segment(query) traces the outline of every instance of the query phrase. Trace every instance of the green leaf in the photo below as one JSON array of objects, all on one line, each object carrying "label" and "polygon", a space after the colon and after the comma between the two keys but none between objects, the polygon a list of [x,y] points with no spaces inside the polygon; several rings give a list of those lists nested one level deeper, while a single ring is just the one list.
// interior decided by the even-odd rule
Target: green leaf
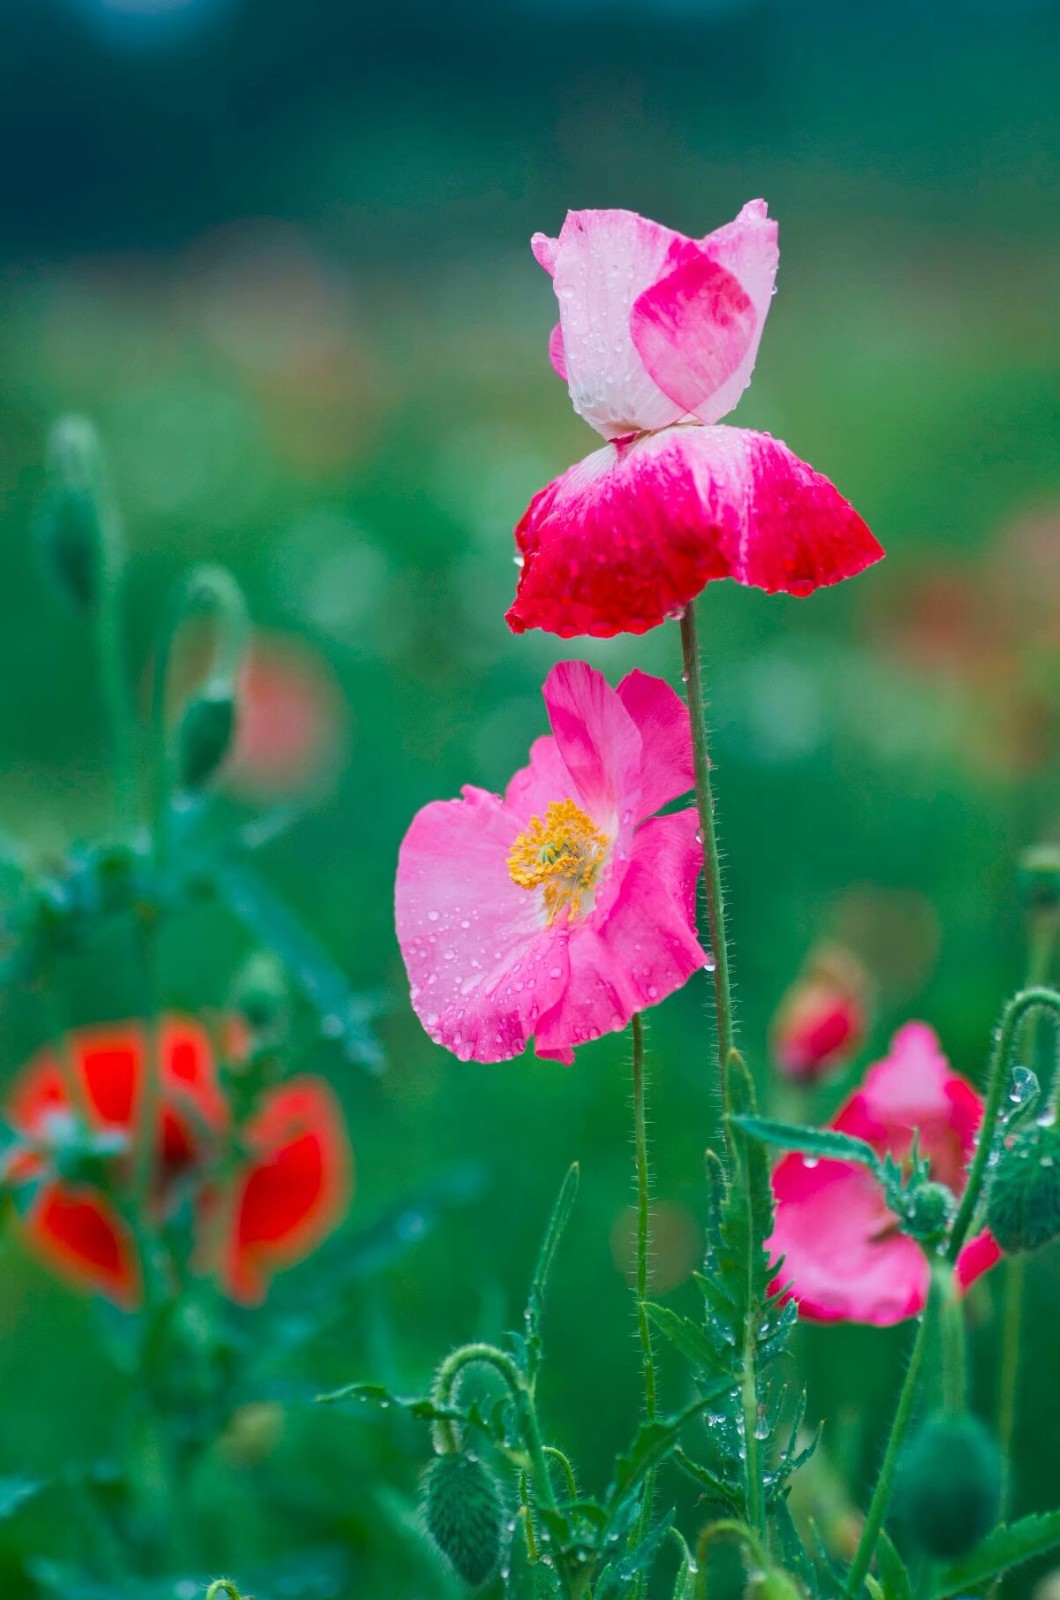
[{"label": "green leaf", "polygon": [[893,1543],[886,1532],[881,1532],[877,1548],[877,1563],[883,1600],[912,1600],[913,1592],[909,1574]]},{"label": "green leaf", "polygon": [[44,1486],[43,1480],[34,1479],[18,1475],[0,1478],[0,1520],[9,1518],[25,1503],[36,1495]]},{"label": "green leaf", "polygon": [[537,1260],[528,1298],[525,1315],[527,1362],[531,1379],[536,1371],[542,1356],[541,1325],[546,1295],[556,1254],[576,1202],[580,1177],[580,1166],[576,1161],[568,1170],[551,1214]]},{"label": "green leaf", "polygon": [[680,1532],[675,1528],[670,1528],[671,1535],[678,1544],[681,1556],[681,1562],[676,1578],[671,1600],[697,1600],[697,1581],[698,1572],[689,1547]]},{"label": "green leaf", "polygon": [[738,1510],[738,1497],[734,1496],[731,1487],[702,1463],[689,1456],[683,1448],[678,1445],[673,1452],[674,1464],[705,1490],[706,1494],[715,1498],[731,1510]]},{"label": "green leaf", "polygon": [[692,1365],[695,1370],[712,1378],[719,1377],[717,1353],[715,1348],[697,1323],[667,1307],[651,1302],[644,1302],[644,1308],[650,1319],[659,1330]]},{"label": "green leaf", "polygon": [[1049,1513],[1029,1515],[1008,1526],[999,1527],[982,1542],[971,1556],[943,1570],[937,1577],[934,1589],[935,1600],[944,1600],[986,1583],[1023,1562],[1045,1554],[1060,1545],[1060,1509]]},{"label": "green leaf", "polygon": [[725,1380],[710,1387],[694,1402],[672,1417],[655,1419],[641,1424],[628,1453],[619,1457],[616,1463],[616,1476],[607,1497],[613,1513],[632,1494],[649,1471],[672,1452],[685,1426],[723,1395],[729,1392],[729,1381]]},{"label": "green leaf", "polygon": [[209,873],[222,900],[251,933],[277,956],[295,984],[319,1015],[322,1033],[340,1042],[348,1059],[377,1073],[384,1065],[382,1048],[367,1022],[378,1009],[378,1003],[354,994],[339,968],[294,915],[274,894],[249,864],[229,862],[211,863]]},{"label": "green leaf", "polygon": [[883,1181],[883,1166],[877,1154],[867,1142],[835,1130],[799,1126],[753,1115],[735,1115],[729,1120],[749,1139],[814,1156],[857,1163],[866,1167]]}]

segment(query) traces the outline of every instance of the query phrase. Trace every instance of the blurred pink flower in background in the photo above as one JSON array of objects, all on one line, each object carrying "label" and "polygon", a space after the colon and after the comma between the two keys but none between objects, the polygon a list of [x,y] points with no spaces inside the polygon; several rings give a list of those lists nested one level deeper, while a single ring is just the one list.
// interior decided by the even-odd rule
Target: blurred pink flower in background
[{"label": "blurred pink flower in background", "polygon": [[771,1046],[774,1063],[780,1072],[793,1079],[814,1080],[850,1062],[865,1040],[868,1018],[868,975],[858,958],[840,946],[827,944],[812,952],[799,977],[782,998],[771,1028]]},{"label": "blurred pink flower in background", "polygon": [[347,752],[350,730],[350,713],[336,678],[322,656],[297,638],[257,630],[254,635],[240,675],[239,710],[233,746],[221,772],[220,783],[225,792],[253,801],[276,801],[321,789],[334,777]]},{"label": "blurred pink flower in background", "polygon": [[[772,1258],[784,1258],[775,1288],[788,1285],[803,1317],[821,1322],[850,1321],[886,1326],[919,1314],[926,1302],[930,1271],[922,1246],[900,1231],[877,1180],[865,1167],[850,1162],[791,1154],[782,1159],[772,1177],[777,1206],[774,1232],[768,1246]],[[920,1154],[930,1160],[933,1178],[961,1196],[983,1109],[980,1097],[966,1081],[951,1070],[932,1028],[921,1022],[909,1022],[894,1035],[889,1055],[869,1069],[859,1089],[847,1100],[829,1126],[868,1142],[881,1156],[889,1152],[898,1162],[908,1159],[916,1133]],[[998,1260],[1001,1253],[989,1233],[983,1233],[967,1242],[955,1266],[958,1282],[965,1288]]]},{"label": "blurred pink flower in background", "polygon": [[695,932],[695,883],[702,864],[695,809],[652,815],[694,785],[688,708],[665,682],[634,670],[613,690],[602,676],[583,662],[563,662],[550,671],[543,692],[552,733],[533,742],[529,765],[514,775],[503,798],[469,784],[458,800],[432,802],[416,815],[401,846],[396,883],[396,923],[414,1008],[428,1034],[463,1059],[491,1062],[517,1057],[533,1036],[538,1055],[572,1063],[576,1045],[625,1027],[633,1014],[667,997],[708,961]]}]

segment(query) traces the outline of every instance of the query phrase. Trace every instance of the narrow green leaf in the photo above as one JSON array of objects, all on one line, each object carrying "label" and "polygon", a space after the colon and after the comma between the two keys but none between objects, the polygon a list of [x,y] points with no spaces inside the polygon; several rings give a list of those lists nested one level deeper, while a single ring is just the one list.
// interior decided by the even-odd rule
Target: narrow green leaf
[{"label": "narrow green leaf", "polygon": [[912,1600],[913,1592],[910,1576],[892,1541],[886,1532],[881,1532],[877,1548],[877,1562],[883,1600]]},{"label": "narrow green leaf", "polygon": [[11,1517],[22,1505],[37,1494],[44,1486],[43,1481],[18,1475],[0,1478],[0,1520]]},{"label": "narrow green leaf", "polygon": [[713,1379],[720,1379],[722,1375],[718,1370],[719,1364],[716,1350],[700,1326],[689,1318],[655,1302],[644,1302],[644,1308],[650,1320],[659,1330],[692,1365],[695,1370]]},{"label": "narrow green leaf", "polygon": [[676,1578],[671,1600],[697,1600],[696,1592],[698,1571],[690,1550],[684,1538],[676,1528],[671,1528],[670,1532],[678,1545],[681,1557],[681,1562]]},{"label": "narrow green leaf", "polygon": [[867,1142],[835,1130],[803,1127],[753,1115],[738,1115],[731,1118],[732,1123],[752,1140],[815,1156],[858,1163],[866,1167],[883,1181],[883,1166],[877,1154]]},{"label": "narrow green leaf", "polygon": [[525,1318],[527,1358],[531,1378],[539,1365],[542,1353],[541,1325],[547,1291],[557,1250],[570,1218],[577,1196],[580,1177],[580,1165],[575,1161],[567,1172],[551,1214],[538,1256],[526,1306]]},{"label": "narrow green leaf", "polygon": [[609,1492],[608,1500],[613,1512],[629,1497],[650,1470],[671,1453],[686,1425],[730,1390],[728,1379],[713,1385],[694,1402],[673,1416],[642,1423],[628,1452],[617,1459],[615,1479]]},{"label": "narrow green leaf", "polygon": [[934,1590],[935,1600],[944,1600],[986,1583],[1015,1566],[1047,1553],[1060,1545],[1060,1509],[1049,1513],[1029,1515],[1008,1526],[999,1527],[983,1541],[972,1555],[942,1571],[938,1576]]},{"label": "narrow green leaf", "polygon": [[734,1511],[739,1509],[739,1498],[734,1495],[731,1487],[702,1463],[689,1456],[679,1445],[673,1452],[674,1464],[704,1489],[706,1493]]}]

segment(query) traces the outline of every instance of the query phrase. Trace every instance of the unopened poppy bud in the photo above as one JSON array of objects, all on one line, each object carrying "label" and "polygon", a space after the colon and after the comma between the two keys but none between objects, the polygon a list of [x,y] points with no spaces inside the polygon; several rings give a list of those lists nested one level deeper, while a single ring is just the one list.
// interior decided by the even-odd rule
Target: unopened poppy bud
[{"label": "unopened poppy bud", "polygon": [[1049,845],[1039,845],[1025,851],[1020,858],[1017,869],[1017,885],[1025,904],[1032,909],[1043,910],[1060,908],[1060,847]]},{"label": "unopened poppy bud", "polygon": [[911,1542],[930,1560],[954,1561],[969,1553],[993,1527],[999,1513],[1001,1492],[1001,1459],[996,1441],[980,1421],[968,1413],[936,1413],[927,1419],[906,1448],[901,1459],[896,1490],[896,1504]]},{"label": "unopened poppy bud", "polygon": [[196,791],[205,787],[217,772],[230,748],[236,727],[236,704],[233,690],[228,686],[219,685],[207,688],[189,701],[181,718],[176,739],[176,764],[178,781],[185,790]]},{"label": "unopened poppy bud", "polygon": [[60,419],[51,432],[48,447],[48,484],[37,522],[37,533],[52,574],[65,594],[82,611],[91,611],[98,601],[107,559],[107,540],[115,536],[115,523],[109,503],[101,450],[95,428],[84,418],[70,416]]},{"label": "unopened poppy bud", "polygon": [[289,990],[282,965],[270,951],[257,951],[248,958],[235,982],[232,998],[233,1006],[246,1021],[253,1033],[259,1037],[270,1037],[283,1030],[287,1021],[290,997]]},{"label": "unopened poppy bud", "polygon": [[946,1233],[955,1211],[955,1201],[952,1193],[944,1184],[929,1181],[922,1184],[910,1195],[909,1210],[904,1223],[904,1231],[921,1242],[932,1243],[941,1239]]},{"label": "unopened poppy bud", "polygon": [[771,1033],[772,1052],[778,1069],[786,1076],[811,1081],[844,1064],[855,1055],[866,1035],[868,978],[859,960],[840,947],[826,947],[811,956],[802,974],[783,997],[775,1017]]},{"label": "unopened poppy bud", "polygon": [[987,1223],[997,1242],[1006,1253],[1012,1254],[1037,1249],[1060,1235],[1060,1127],[1050,1124],[1032,1126],[1017,1134],[1011,1145],[1002,1149],[991,1181],[987,1205]]},{"label": "unopened poppy bud", "polygon": [[480,1587],[492,1576],[500,1560],[503,1516],[500,1494],[494,1478],[478,1458],[459,1453],[437,1456],[428,1470],[424,1483],[424,1511],[427,1528],[433,1540],[459,1576],[472,1588]]},{"label": "unopened poppy bud", "polygon": [[749,1580],[745,1593],[745,1600],[804,1600],[804,1592],[795,1578],[780,1569],[772,1569],[766,1572],[754,1574]]}]

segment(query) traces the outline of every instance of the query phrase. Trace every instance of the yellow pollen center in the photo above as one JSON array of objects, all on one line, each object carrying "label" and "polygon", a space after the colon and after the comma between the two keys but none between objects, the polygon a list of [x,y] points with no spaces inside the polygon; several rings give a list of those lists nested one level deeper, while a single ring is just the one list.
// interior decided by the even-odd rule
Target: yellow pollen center
[{"label": "yellow pollen center", "polygon": [[548,925],[552,924],[561,911],[566,910],[571,922],[581,913],[583,897],[594,888],[611,841],[571,799],[548,804],[544,820],[537,816],[532,817],[528,826],[515,840],[506,860],[512,881],[521,888],[533,890],[543,886]]}]

